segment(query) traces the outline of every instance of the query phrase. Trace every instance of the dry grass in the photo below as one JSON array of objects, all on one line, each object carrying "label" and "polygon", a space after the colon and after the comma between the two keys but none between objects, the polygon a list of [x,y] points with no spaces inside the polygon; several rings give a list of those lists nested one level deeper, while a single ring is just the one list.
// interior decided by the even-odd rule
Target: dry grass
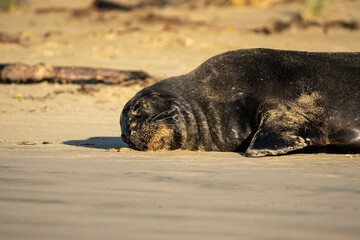
[{"label": "dry grass", "polygon": [[17,8],[22,4],[23,4],[24,0],[0,0],[0,10],[5,11],[11,11]]},{"label": "dry grass", "polygon": [[319,16],[326,5],[329,1],[330,0],[305,0],[303,7],[303,8],[300,14],[303,20],[308,21],[314,20],[315,19]]}]

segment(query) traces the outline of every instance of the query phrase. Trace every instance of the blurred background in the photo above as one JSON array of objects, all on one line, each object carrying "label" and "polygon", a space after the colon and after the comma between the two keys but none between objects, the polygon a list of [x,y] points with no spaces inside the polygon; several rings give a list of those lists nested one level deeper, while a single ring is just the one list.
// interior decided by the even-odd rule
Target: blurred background
[{"label": "blurred background", "polygon": [[[262,159],[246,159],[236,153],[133,153],[120,138],[119,117],[125,103],[145,85],[136,82],[131,85],[111,84],[62,84],[64,79],[57,77],[61,81],[35,84],[0,84],[0,239],[15,239],[185,239],[359,239],[359,155],[300,154]],[[360,0],[120,0],[0,0],[0,80],[4,78],[4,64],[19,62],[27,64],[45,63],[32,68],[35,77],[50,72],[52,66],[72,66],[143,71],[158,79],[189,72],[210,57],[229,50],[260,47],[312,51],[360,51]],[[13,64],[20,67],[10,72],[17,76],[28,73],[23,64]]]},{"label": "blurred background", "polygon": [[21,62],[29,64],[44,63],[63,66],[80,66],[101,67],[130,70],[142,70],[159,78],[186,73],[194,68],[210,57],[228,50],[259,47],[313,51],[360,51],[360,0],[176,0],[110,0],[106,1],[96,0],[47,0],[0,0],[0,63]]}]

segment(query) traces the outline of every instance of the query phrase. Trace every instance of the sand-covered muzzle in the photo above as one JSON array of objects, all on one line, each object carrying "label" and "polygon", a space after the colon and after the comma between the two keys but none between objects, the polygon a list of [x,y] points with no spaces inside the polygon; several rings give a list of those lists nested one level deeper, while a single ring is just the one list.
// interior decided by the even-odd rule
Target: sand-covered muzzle
[{"label": "sand-covered muzzle", "polygon": [[143,151],[149,150],[149,151],[172,150],[179,149],[184,141],[183,137],[187,135],[186,131],[183,127],[185,126],[184,119],[181,115],[180,110],[180,104],[163,97],[157,93],[151,93],[150,96],[136,96],[127,103],[122,113],[120,121],[122,132],[122,139],[132,148]]}]

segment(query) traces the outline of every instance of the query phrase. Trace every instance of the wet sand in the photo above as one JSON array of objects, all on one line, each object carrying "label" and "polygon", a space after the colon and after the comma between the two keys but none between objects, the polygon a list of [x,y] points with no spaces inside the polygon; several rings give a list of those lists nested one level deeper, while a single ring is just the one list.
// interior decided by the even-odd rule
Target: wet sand
[{"label": "wet sand", "polygon": [[[87,94],[78,92],[79,86],[43,83],[35,85],[0,85],[0,239],[275,239],[358,239],[360,235],[360,155],[304,154],[259,158],[246,158],[237,153],[203,153],[193,152],[147,153],[126,151],[120,137],[119,117],[123,105],[142,87],[138,86],[127,87],[104,85],[92,85],[93,91]],[[263,26],[277,18],[287,19],[298,5],[277,6],[269,9],[253,8],[162,9],[154,9],[127,13],[91,14],[85,18],[77,18],[66,12],[39,14],[34,11],[37,1],[27,9],[8,13],[0,13],[0,31],[21,35],[21,44],[0,43],[0,61],[4,63],[16,61],[32,64],[40,62],[65,66],[71,65],[143,70],[159,78],[185,73],[215,54],[234,49],[254,47],[265,47],[314,51],[360,51],[360,31],[334,29],[325,34],[322,29],[315,27],[303,30],[295,28],[280,34],[261,35],[250,32],[249,28]],[[150,12],[162,15],[179,17],[183,22],[175,24],[161,19],[151,23],[142,20]],[[336,7],[337,17],[349,19],[360,15],[355,7]],[[324,19],[335,15],[325,14]]]}]

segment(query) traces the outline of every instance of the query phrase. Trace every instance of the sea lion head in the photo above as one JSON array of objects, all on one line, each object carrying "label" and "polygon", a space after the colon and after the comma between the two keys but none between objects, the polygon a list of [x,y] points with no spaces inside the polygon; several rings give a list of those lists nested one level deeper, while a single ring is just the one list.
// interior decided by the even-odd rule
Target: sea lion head
[{"label": "sea lion head", "polygon": [[153,151],[166,150],[172,150],[180,148],[182,139],[183,126],[180,114],[179,113],[179,104],[171,97],[155,92],[144,91],[137,94],[125,105],[120,118],[120,122],[122,134],[121,137],[131,148],[143,151],[149,150]]}]

